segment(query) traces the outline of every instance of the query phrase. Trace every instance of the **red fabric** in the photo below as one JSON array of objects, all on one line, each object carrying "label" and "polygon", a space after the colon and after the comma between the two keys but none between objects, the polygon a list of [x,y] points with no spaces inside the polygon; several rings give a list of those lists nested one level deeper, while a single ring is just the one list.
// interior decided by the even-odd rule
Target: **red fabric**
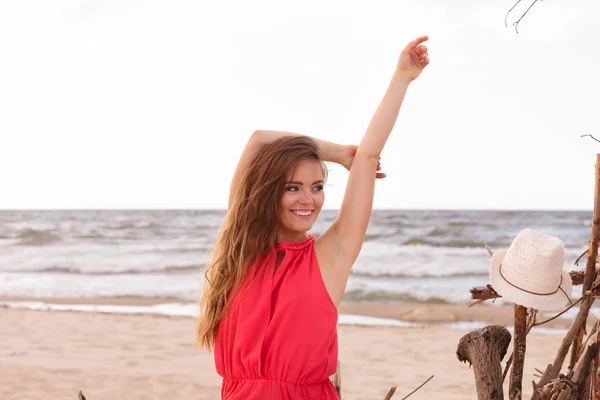
[{"label": "red fabric", "polygon": [[[338,313],[324,285],[314,249],[314,237],[310,236],[302,242],[277,244],[274,250],[264,255],[232,300],[231,305],[220,323],[216,339],[214,354],[217,372],[223,377],[222,390],[222,399],[233,400],[263,400],[270,399],[293,400],[307,399],[316,400],[340,400],[329,378],[335,373],[338,354],[337,323]],[[275,256],[278,250],[286,250],[279,268],[275,271]]]}]

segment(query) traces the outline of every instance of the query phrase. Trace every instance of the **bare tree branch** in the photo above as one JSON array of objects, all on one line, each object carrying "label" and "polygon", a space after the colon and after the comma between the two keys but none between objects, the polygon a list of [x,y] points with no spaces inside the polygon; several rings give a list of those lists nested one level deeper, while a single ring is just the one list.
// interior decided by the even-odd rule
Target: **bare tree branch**
[{"label": "bare tree branch", "polygon": [[587,250],[583,252],[577,259],[574,264],[574,265],[578,266],[580,264],[578,264],[581,258],[585,255],[587,255],[588,251],[589,250]]},{"label": "bare tree branch", "polygon": [[507,27],[507,20],[508,16],[513,9],[519,5],[522,0],[518,0],[513,6],[507,13],[505,17],[505,27]]},{"label": "bare tree branch", "polygon": [[[515,28],[516,33],[518,34],[518,25],[521,20],[525,17],[530,10],[538,1],[539,0],[534,0],[527,10],[525,11],[517,21],[512,23]],[[507,26],[507,18],[509,13],[519,4],[520,4],[521,0],[518,0],[516,4],[509,10],[505,17],[505,26]]]},{"label": "bare tree branch", "polygon": [[580,135],[582,136],[580,137],[589,136],[594,140],[598,142],[600,142],[600,140],[597,139],[590,134],[584,134],[586,135]]},{"label": "bare tree branch", "polygon": [[428,382],[435,376],[433,375],[430,377],[418,387],[415,389],[413,391],[403,398],[400,400],[404,400],[406,399],[418,390]]},{"label": "bare tree branch", "polygon": [[396,390],[396,386],[392,386],[386,395],[384,399],[385,400],[391,400],[391,399],[394,394]]}]

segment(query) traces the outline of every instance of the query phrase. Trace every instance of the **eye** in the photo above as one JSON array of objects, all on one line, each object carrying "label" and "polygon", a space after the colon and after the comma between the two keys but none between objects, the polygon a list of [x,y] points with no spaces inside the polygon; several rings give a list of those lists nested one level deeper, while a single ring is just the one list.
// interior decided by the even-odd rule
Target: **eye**
[{"label": "eye", "polygon": [[298,187],[296,186],[290,186],[285,189],[288,191],[293,191],[291,192],[298,191]]},{"label": "eye", "polygon": [[324,187],[323,185],[317,185],[319,186],[315,186],[313,189],[313,190],[317,191],[321,191],[325,188]]}]

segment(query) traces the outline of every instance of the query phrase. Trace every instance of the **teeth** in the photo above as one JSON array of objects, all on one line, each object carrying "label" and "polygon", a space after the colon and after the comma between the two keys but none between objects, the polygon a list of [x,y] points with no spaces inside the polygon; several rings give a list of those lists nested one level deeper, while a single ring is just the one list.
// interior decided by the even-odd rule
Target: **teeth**
[{"label": "teeth", "polygon": [[312,214],[312,211],[291,211],[295,214],[301,216],[308,216]]}]

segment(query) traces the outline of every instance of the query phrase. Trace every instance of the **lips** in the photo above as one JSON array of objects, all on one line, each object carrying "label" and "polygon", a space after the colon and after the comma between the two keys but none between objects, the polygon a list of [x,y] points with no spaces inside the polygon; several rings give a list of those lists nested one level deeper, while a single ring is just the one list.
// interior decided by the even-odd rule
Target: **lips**
[{"label": "lips", "polygon": [[311,217],[313,213],[313,210],[291,210],[292,213],[297,217],[306,219]]}]

